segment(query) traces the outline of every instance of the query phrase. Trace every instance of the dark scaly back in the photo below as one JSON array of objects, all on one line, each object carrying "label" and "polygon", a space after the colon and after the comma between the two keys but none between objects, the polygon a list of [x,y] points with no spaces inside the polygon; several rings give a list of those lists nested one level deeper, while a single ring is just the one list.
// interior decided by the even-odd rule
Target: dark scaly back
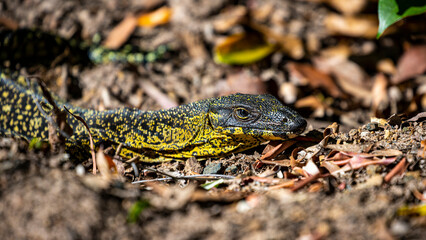
[{"label": "dark scaly back", "polygon": [[[125,145],[122,155],[130,158],[139,155],[143,160],[148,161],[162,156],[157,151],[166,151],[173,153],[171,157],[179,158],[176,152],[190,145],[205,123],[208,110],[207,100],[181,106],[170,110],[150,111],[141,111],[137,109],[124,108],[106,111],[98,111],[80,108],[68,104],[64,104],[71,112],[82,117],[87,123],[93,135],[96,147],[102,146],[106,147],[111,146],[115,147],[121,143]],[[5,74],[1,74],[0,87],[0,134],[19,136],[29,140],[33,138],[39,138],[43,140],[48,140],[48,121],[42,115],[34,101],[39,101],[45,110],[51,109],[50,105],[40,96],[27,89],[15,81],[8,78]],[[89,137],[86,127],[70,115],[67,120],[74,132],[71,138],[67,140],[67,151],[78,156],[89,154]],[[63,108],[64,103],[58,103],[59,107]]]}]

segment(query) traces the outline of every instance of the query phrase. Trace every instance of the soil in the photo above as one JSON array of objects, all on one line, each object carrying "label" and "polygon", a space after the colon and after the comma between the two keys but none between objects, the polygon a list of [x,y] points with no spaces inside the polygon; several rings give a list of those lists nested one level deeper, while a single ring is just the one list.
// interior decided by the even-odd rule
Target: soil
[{"label": "soil", "polygon": [[[370,116],[385,117],[393,111],[414,116],[425,109],[421,108],[423,93],[416,95],[424,82],[424,75],[393,86],[402,89],[403,97],[375,107],[365,104],[362,97],[345,93],[334,97],[326,86],[294,82],[294,69],[288,63],[304,64],[318,61],[319,51],[344,43],[350,46],[351,56],[367,76],[363,88],[372,88],[375,65],[388,48],[387,57],[395,61],[404,53],[404,44],[423,42],[422,38],[411,38],[403,31],[377,41],[367,37],[353,37],[331,34],[322,20],[339,11],[321,1],[208,1],[182,0],[124,1],[6,0],[0,4],[0,21],[3,26],[35,27],[68,39],[73,38],[89,41],[98,32],[104,39],[127,15],[150,12],[163,5],[171,7],[174,15],[168,24],[152,28],[137,27],[127,42],[150,51],[165,43],[170,48],[162,60],[142,66],[110,64],[62,64],[23,66],[20,73],[38,74],[47,83],[51,91],[75,105],[98,109],[111,109],[124,106],[153,110],[240,91],[256,94],[268,92],[295,108],[310,122],[310,127],[297,143],[280,151],[271,159],[261,158],[281,142],[272,142],[249,151],[224,158],[201,161],[171,162],[158,164],[130,163],[118,158],[110,159],[117,170],[111,173],[100,170],[96,176],[91,173],[93,163],[91,159],[81,162],[71,161],[66,153],[52,154],[45,145],[35,147],[23,140],[5,136],[0,138],[0,239],[378,239],[423,239],[426,234],[425,200],[426,184],[426,167],[425,152],[426,126],[422,118],[409,120],[396,115],[387,120],[378,118],[370,123]],[[287,50],[279,51],[253,65],[231,66],[213,62],[214,49],[219,40],[244,28],[241,24],[230,24],[225,16],[238,6],[245,6],[256,22],[275,30],[277,34],[298,39],[304,44],[304,55]],[[153,180],[169,175],[178,176],[213,172],[237,178],[225,180],[207,191],[204,180],[174,180],[132,183],[139,180]],[[350,170],[337,174],[321,163],[339,154],[346,155],[336,161],[349,160]],[[324,96],[322,105],[301,105],[288,99],[291,92],[296,100],[311,96]],[[367,1],[363,14],[374,13],[375,4]],[[402,161],[404,167],[393,177],[387,177]],[[223,18],[230,27],[220,31],[217,25]],[[357,168],[354,164],[363,164],[371,160],[375,163]],[[340,133],[332,124],[335,120],[340,123]],[[306,167],[312,161],[318,173]],[[373,45],[374,51],[365,50]]]}]

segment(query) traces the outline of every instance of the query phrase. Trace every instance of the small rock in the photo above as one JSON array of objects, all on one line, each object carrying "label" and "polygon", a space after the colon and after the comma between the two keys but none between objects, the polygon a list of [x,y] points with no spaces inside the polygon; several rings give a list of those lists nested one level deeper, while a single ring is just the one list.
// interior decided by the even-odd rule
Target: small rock
[{"label": "small rock", "polygon": [[218,171],[220,171],[222,167],[222,163],[213,163],[211,164],[210,164],[204,168],[203,173],[204,174],[216,174],[220,172]]},{"label": "small rock", "polygon": [[369,131],[376,131],[380,129],[379,125],[377,124],[379,123],[369,123],[364,127]]},{"label": "small rock", "polygon": [[228,166],[225,170],[225,173],[229,173],[236,174],[238,171],[238,167],[235,165],[230,165],[232,166]]}]

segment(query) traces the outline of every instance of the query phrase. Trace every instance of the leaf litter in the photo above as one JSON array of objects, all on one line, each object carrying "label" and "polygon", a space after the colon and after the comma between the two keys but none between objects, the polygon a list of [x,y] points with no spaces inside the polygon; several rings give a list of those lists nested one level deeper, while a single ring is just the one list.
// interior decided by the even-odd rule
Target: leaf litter
[{"label": "leaf litter", "polygon": [[[15,5],[14,1],[6,2],[9,26],[32,27],[34,22],[43,22],[43,29],[69,36],[78,35],[81,27],[83,39],[97,32],[112,39],[116,48],[127,42],[149,49],[166,42],[171,46],[165,62],[147,64],[138,68],[135,75],[131,66],[69,66],[60,85],[57,76],[64,68],[55,64],[47,72],[39,71],[53,89],[68,88],[66,97],[73,99],[71,83],[77,78],[82,87],[83,97],[77,104],[98,109],[119,107],[126,105],[152,110],[228,93],[217,86],[218,81],[226,82],[231,92],[246,84],[245,91],[272,93],[291,103],[314,124],[320,119],[322,126],[315,125],[303,136],[283,142],[270,142],[251,151],[221,159],[163,163],[156,165],[139,164],[136,159],[121,159],[109,148],[98,153],[100,175],[96,176],[80,171],[94,167],[91,160],[73,166],[64,154],[52,155],[39,148],[28,149],[25,143],[7,138],[0,138],[0,189],[2,197],[0,211],[5,223],[0,229],[2,237],[55,239],[70,235],[79,238],[138,238],[144,236],[156,239],[197,238],[323,238],[348,239],[359,238],[374,239],[384,236],[413,238],[424,235],[424,212],[426,132],[424,122],[425,97],[422,61],[412,61],[423,57],[411,38],[397,39],[406,27],[391,29],[381,41],[373,41],[370,34],[376,26],[364,1],[352,1],[343,6],[335,1],[251,1],[245,6],[219,1],[153,1],[149,3],[107,3],[95,13],[90,3],[70,3],[55,7],[47,3],[41,8]],[[248,27],[261,35],[264,41],[279,46],[254,59],[256,63],[241,67],[213,63],[214,49],[219,40],[240,32]],[[352,121],[354,129],[335,124],[322,131],[331,121]],[[209,166],[219,180],[208,180],[204,170]],[[160,16],[151,15],[156,9],[166,9]],[[297,75],[287,64],[298,66]],[[208,190],[201,188],[204,183],[210,184]],[[158,17],[161,23],[150,26]],[[124,25],[126,30],[113,31]],[[137,184],[131,182],[154,180]],[[394,116],[391,121],[382,117]],[[397,113],[408,114],[407,119]],[[364,59],[375,59],[373,63]]]}]

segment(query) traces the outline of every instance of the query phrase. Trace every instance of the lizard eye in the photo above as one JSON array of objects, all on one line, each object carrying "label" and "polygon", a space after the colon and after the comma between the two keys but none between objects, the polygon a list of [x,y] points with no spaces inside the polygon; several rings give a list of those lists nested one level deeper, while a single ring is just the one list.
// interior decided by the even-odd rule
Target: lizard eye
[{"label": "lizard eye", "polygon": [[249,118],[250,114],[250,112],[243,108],[236,108],[234,111],[236,116],[240,119],[245,120]]}]

